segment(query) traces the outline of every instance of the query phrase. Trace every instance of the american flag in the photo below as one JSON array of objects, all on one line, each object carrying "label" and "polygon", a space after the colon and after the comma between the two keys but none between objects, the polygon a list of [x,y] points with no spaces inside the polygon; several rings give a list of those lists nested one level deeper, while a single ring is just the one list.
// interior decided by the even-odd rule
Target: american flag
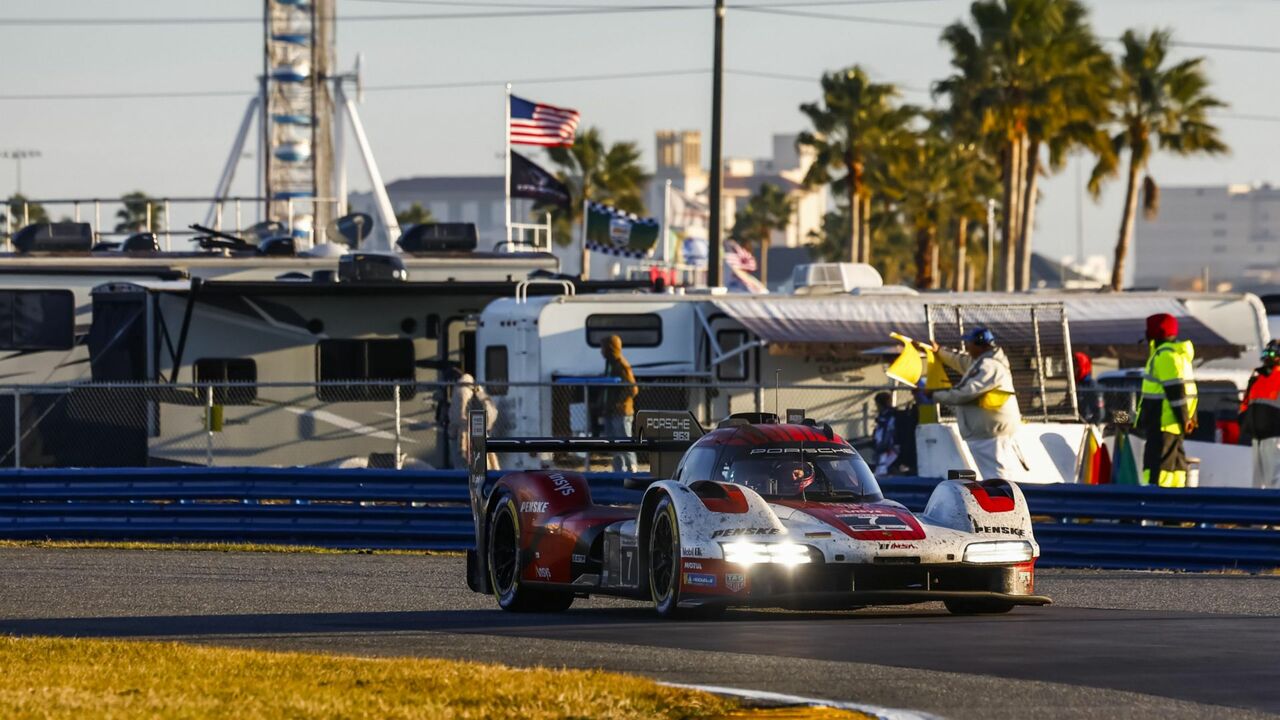
[{"label": "american flag", "polygon": [[728,239],[724,241],[724,262],[729,268],[753,273],[757,268],[756,260],[752,253],[734,240]]},{"label": "american flag", "polygon": [[529,101],[515,96],[510,96],[510,122],[509,126],[510,140],[511,144],[532,145],[550,147],[568,147],[573,145],[575,133],[580,117],[578,111]]}]

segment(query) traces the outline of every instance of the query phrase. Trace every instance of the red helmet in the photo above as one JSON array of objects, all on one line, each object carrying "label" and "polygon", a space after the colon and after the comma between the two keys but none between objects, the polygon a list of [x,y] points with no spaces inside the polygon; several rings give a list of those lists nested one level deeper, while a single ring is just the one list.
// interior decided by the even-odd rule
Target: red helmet
[{"label": "red helmet", "polygon": [[1149,316],[1146,320],[1146,337],[1150,340],[1163,340],[1175,338],[1178,333],[1178,320],[1173,316],[1166,313],[1162,313]]}]

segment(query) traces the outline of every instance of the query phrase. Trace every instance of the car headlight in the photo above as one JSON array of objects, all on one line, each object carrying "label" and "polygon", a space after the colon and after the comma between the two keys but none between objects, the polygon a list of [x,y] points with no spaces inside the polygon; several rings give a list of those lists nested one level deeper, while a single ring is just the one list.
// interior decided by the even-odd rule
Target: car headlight
[{"label": "car headlight", "polygon": [[796,543],[763,543],[743,541],[722,544],[725,561],[731,563],[745,565],[768,563],[791,565],[805,564],[811,561],[807,547]]},{"label": "car headlight", "polygon": [[982,564],[1001,564],[1027,562],[1033,559],[1033,549],[1031,543],[1024,541],[995,541],[987,542],[972,543],[966,546],[963,558],[964,562]]}]

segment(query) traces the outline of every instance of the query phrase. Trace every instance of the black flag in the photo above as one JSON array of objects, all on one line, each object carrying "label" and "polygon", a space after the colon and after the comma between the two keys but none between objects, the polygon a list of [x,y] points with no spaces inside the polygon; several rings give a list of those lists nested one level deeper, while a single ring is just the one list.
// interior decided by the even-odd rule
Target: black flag
[{"label": "black flag", "polygon": [[544,203],[556,205],[567,210],[570,206],[570,196],[567,187],[544,169],[513,150],[511,154],[511,184],[510,193],[512,197],[530,198]]}]

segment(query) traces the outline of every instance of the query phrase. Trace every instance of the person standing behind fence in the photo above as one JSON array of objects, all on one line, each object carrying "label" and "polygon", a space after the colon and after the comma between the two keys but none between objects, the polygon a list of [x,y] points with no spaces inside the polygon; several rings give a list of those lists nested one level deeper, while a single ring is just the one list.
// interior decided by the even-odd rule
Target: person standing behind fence
[{"label": "person standing behind fence", "polygon": [[892,406],[892,396],[887,392],[879,392],[874,397],[877,413],[872,437],[876,458],[875,474],[880,475],[891,474],[900,456],[901,448],[898,441],[897,424],[898,411]]},{"label": "person standing behind fence", "polygon": [[1077,406],[1081,418],[1086,424],[1102,424],[1106,418],[1104,397],[1099,384],[1093,376],[1092,360],[1089,355],[1083,352],[1077,351],[1072,354],[1076,386]]},{"label": "person standing behind fence", "polygon": [[1146,337],[1151,351],[1143,373],[1142,396],[1135,425],[1142,433],[1146,444],[1143,455],[1143,484],[1156,484],[1162,488],[1185,488],[1189,465],[1184,447],[1184,437],[1195,429],[1198,399],[1193,367],[1194,349],[1191,341],[1177,341],[1178,325],[1176,318],[1168,314],[1157,314],[1146,318]]},{"label": "person standing behind fence", "polygon": [[1280,489],[1280,340],[1271,340],[1262,351],[1261,358],[1262,364],[1251,376],[1241,407],[1240,423],[1242,429],[1252,437],[1253,459],[1253,484],[1255,488]]},{"label": "person standing behind fence", "polygon": [[[601,347],[601,353],[606,361],[605,376],[619,378],[618,384],[605,386],[603,396],[604,432],[607,437],[631,437],[634,417],[634,399],[639,393],[631,366],[622,353],[622,341],[618,335],[609,335]],[[614,454],[613,469],[616,472],[635,472],[637,463],[636,454],[632,452]]]},{"label": "person standing behind fence", "polygon": [[[490,397],[469,373],[454,371],[456,375],[449,415],[450,465],[453,469],[465,469],[469,467],[470,447],[470,436],[468,430],[468,417],[471,410],[485,409],[487,420],[486,433],[490,432],[496,423],[498,412]],[[495,455],[490,452],[485,459],[488,469],[497,469]]]},{"label": "person standing behind fence", "polygon": [[953,389],[925,393],[933,400],[952,407],[956,415],[959,433],[969,448],[982,479],[1019,480],[1028,468],[1014,437],[1021,425],[1021,416],[1009,362],[1002,348],[998,347],[995,335],[987,328],[975,327],[963,336],[968,353],[961,353],[942,348],[934,341],[930,346],[946,365],[963,374]]}]

